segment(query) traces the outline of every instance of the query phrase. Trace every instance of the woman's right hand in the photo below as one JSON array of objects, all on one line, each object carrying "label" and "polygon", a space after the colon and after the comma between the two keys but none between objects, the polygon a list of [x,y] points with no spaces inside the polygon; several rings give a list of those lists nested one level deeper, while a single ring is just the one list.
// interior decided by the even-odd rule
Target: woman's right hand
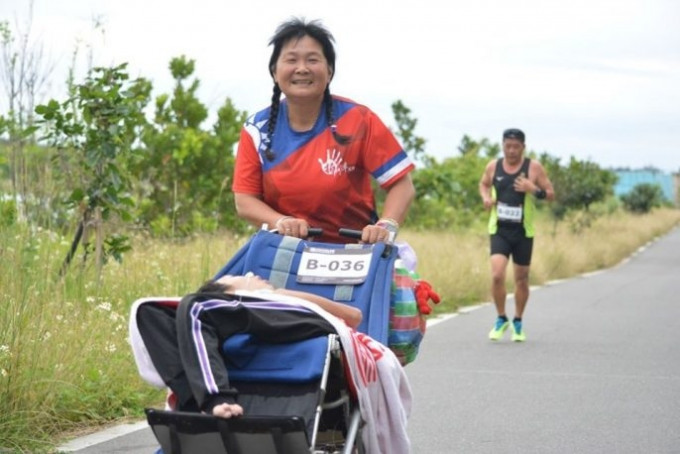
[{"label": "woman's right hand", "polygon": [[274,226],[277,230],[279,234],[300,238],[307,238],[309,234],[309,225],[306,220],[299,218],[295,218],[291,216],[283,216],[277,220]]}]

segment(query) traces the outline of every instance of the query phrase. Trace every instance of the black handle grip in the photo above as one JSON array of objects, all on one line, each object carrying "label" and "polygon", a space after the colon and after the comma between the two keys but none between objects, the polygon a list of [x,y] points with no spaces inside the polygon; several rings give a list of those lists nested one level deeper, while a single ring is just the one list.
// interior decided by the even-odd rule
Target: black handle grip
[{"label": "black handle grip", "polygon": [[[360,240],[362,235],[362,231],[353,229],[344,228],[340,228],[338,231],[339,235],[355,239]],[[385,247],[381,255],[384,259],[390,255],[393,248],[393,245],[389,243],[385,243]]]},{"label": "black handle grip", "polygon": [[338,233],[342,236],[355,239],[360,240],[362,236],[362,232],[363,231],[359,230],[344,228],[339,228]]},{"label": "black handle grip", "polygon": [[323,229],[321,228],[310,228],[312,227],[308,228],[308,236],[311,237],[315,236],[319,236],[323,234]]}]

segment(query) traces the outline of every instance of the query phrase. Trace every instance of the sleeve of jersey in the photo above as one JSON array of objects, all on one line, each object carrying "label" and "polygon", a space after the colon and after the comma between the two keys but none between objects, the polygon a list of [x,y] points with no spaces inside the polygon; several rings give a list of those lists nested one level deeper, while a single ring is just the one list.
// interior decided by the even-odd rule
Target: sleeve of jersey
[{"label": "sleeve of jersey", "polygon": [[379,184],[383,188],[390,186],[409,172],[415,168],[414,164],[405,152],[393,134],[380,119],[377,115],[371,112],[370,117],[369,135],[365,152],[365,164]]},{"label": "sleeve of jersey", "polygon": [[255,147],[254,142],[246,127],[243,127],[241,132],[236,156],[232,189],[234,193],[241,193],[259,195],[263,193],[262,180],[262,167],[259,155]]}]

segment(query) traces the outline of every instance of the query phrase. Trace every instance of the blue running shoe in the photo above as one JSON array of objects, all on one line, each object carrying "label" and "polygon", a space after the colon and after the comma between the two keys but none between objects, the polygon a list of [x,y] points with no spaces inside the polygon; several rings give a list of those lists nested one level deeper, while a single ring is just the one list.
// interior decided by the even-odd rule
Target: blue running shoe
[{"label": "blue running shoe", "polygon": [[512,341],[517,342],[523,342],[526,340],[526,336],[522,326],[522,321],[520,320],[513,320],[512,325],[512,330],[513,332],[512,337]]},{"label": "blue running shoe", "polygon": [[507,318],[501,317],[499,316],[496,321],[494,326],[489,333],[489,339],[496,341],[501,339],[505,331],[506,331],[510,324]]}]

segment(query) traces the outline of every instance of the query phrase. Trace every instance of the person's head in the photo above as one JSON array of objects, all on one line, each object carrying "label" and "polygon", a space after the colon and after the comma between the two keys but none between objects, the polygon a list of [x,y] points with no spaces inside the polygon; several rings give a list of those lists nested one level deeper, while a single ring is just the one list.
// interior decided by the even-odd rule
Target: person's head
[{"label": "person's head", "polygon": [[[279,25],[269,43],[273,48],[269,63],[269,70],[274,82],[278,84],[277,72],[282,71],[289,72],[297,69],[313,71],[321,76],[327,77],[327,80],[321,91],[322,94],[335,72],[335,58],[334,39],[331,33],[317,20],[307,22],[301,18],[293,18]],[[282,88],[283,93],[287,91]]]},{"label": "person's head", "polygon": [[307,21],[301,18],[293,18],[280,24],[269,43],[273,48],[269,63],[269,71],[274,83],[268,126],[268,139],[265,153],[268,160],[274,160],[275,154],[271,147],[279,110],[280,100],[282,92],[290,101],[324,104],[326,119],[333,135],[340,144],[347,143],[348,138],[337,134],[332,109],[332,100],[329,86],[335,72],[335,62],[336,58],[333,35],[317,20]]},{"label": "person's head", "polygon": [[525,147],[525,135],[522,130],[515,128],[509,128],[504,131],[502,144],[504,156],[509,163],[513,164],[519,162],[522,158]]},{"label": "person's head", "polygon": [[197,293],[228,293],[237,290],[251,290],[272,289],[274,288],[269,282],[254,274],[249,272],[242,276],[236,275],[226,275],[221,277],[216,280],[211,280],[207,281],[198,289]]},{"label": "person's head", "polygon": [[233,291],[233,289],[226,285],[222,283],[220,283],[215,280],[207,280],[198,288],[197,293],[229,293]]}]

